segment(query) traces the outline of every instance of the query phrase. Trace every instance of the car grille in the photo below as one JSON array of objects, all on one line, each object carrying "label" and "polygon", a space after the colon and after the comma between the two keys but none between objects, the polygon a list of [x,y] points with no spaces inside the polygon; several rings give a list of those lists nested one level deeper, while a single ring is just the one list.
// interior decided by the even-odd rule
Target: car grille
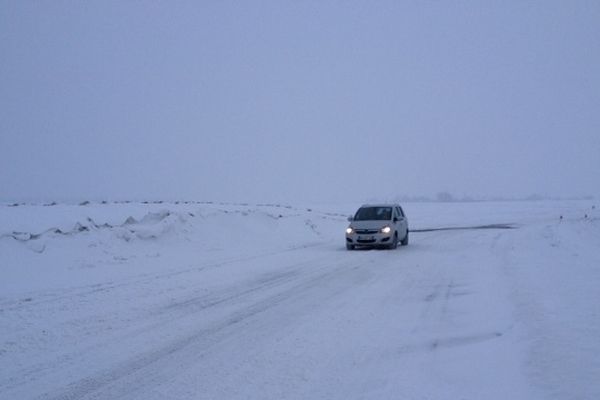
[{"label": "car grille", "polygon": [[361,239],[358,239],[357,242],[360,243],[374,243],[377,241],[374,239],[365,240]]},{"label": "car grille", "polygon": [[355,230],[357,234],[365,235],[366,234],[374,234],[378,233],[378,230],[368,229],[357,229]]}]

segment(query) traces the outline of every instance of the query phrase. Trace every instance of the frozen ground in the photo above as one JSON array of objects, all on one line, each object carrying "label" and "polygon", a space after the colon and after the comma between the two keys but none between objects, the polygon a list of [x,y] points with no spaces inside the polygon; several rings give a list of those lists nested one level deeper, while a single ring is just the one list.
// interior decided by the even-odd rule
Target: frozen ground
[{"label": "frozen ground", "polygon": [[274,205],[188,204],[106,204],[0,207],[0,399],[538,399],[600,399],[600,212],[590,202],[436,203],[404,204],[412,229],[510,224],[516,229],[467,229],[412,232],[410,245],[393,250],[345,251],[343,239],[346,217],[358,204],[296,207]]}]

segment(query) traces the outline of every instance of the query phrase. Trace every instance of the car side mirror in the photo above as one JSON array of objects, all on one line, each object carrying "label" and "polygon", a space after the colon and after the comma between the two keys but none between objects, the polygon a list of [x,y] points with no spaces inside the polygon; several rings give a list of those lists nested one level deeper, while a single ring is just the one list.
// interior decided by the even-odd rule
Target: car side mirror
[{"label": "car side mirror", "polygon": [[393,220],[394,223],[397,223],[398,222],[398,218],[396,217],[394,217]]},{"label": "car side mirror", "polygon": [[353,216],[350,216],[346,219],[350,222],[352,222],[354,220]]}]

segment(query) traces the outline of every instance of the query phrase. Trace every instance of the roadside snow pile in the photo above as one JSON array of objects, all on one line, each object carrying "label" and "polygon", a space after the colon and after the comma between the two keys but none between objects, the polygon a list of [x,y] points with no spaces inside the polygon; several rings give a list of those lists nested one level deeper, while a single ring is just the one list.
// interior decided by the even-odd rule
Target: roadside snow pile
[{"label": "roadside snow pile", "polygon": [[188,265],[192,268],[219,265],[226,260],[242,259],[264,253],[268,254],[315,246],[330,242],[340,243],[346,219],[328,213],[281,205],[222,204],[202,203],[161,203],[118,203],[75,205],[57,204],[53,206],[23,205],[16,207],[0,206],[0,253],[3,278],[0,282],[0,300],[8,293],[52,288],[58,290],[79,285],[85,285],[92,281],[108,282],[117,279],[128,279],[141,273],[160,273]]},{"label": "roadside snow pile", "polygon": [[176,227],[183,225],[187,222],[186,216],[179,213],[173,213],[167,210],[162,210],[158,212],[149,212],[139,221],[130,215],[123,223],[116,225],[112,225],[108,223],[98,223],[88,216],[84,221],[77,221],[70,230],[66,230],[56,227],[49,228],[37,233],[13,231],[8,233],[0,234],[0,239],[4,237],[12,238],[18,241],[25,242],[32,240],[37,240],[49,236],[71,236],[82,233],[95,231],[103,229],[113,229],[119,238],[129,241],[136,237],[140,239],[156,239],[176,229]]},{"label": "roadside snow pile", "polygon": [[294,247],[322,239],[320,225],[329,223],[340,224],[341,218],[324,213],[278,205],[192,204],[166,203],[147,203],[65,205],[59,204],[51,207],[45,206],[27,205],[16,207],[0,207],[0,241],[14,241],[24,243],[29,250],[39,253],[54,245],[61,239],[83,237],[88,241],[88,246],[95,246],[99,240],[109,244],[111,236],[128,243],[138,240],[153,241],[170,238],[182,242],[193,242],[209,248],[228,246],[251,245],[264,242],[271,242],[277,247]]},{"label": "roadside snow pile", "polygon": [[135,238],[142,239],[157,239],[172,232],[175,232],[182,228],[185,232],[185,226],[188,221],[189,214],[173,213],[167,210],[162,210],[158,212],[151,212],[145,215],[142,219],[138,221],[133,217],[128,217],[123,224],[115,229],[115,234],[120,238],[129,241]]}]

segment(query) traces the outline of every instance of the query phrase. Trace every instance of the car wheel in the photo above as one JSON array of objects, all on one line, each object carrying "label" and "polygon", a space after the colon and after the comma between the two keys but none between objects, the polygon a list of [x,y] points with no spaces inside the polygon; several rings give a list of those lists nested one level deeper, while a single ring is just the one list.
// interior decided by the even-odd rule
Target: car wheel
[{"label": "car wheel", "polygon": [[409,231],[407,230],[406,234],[404,238],[403,240],[402,238],[401,245],[404,246],[408,245],[409,241]]},{"label": "car wheel", "polygon": [[354,250],[355,248],[355,246],[350,244],[346,244],[346,249],[349,250]]},{"label": "car wheel", "polygon": [[393,242],[389,245],[389,249],[396,249],[398,245],[398,238],[397,231],[394,236]]}]

